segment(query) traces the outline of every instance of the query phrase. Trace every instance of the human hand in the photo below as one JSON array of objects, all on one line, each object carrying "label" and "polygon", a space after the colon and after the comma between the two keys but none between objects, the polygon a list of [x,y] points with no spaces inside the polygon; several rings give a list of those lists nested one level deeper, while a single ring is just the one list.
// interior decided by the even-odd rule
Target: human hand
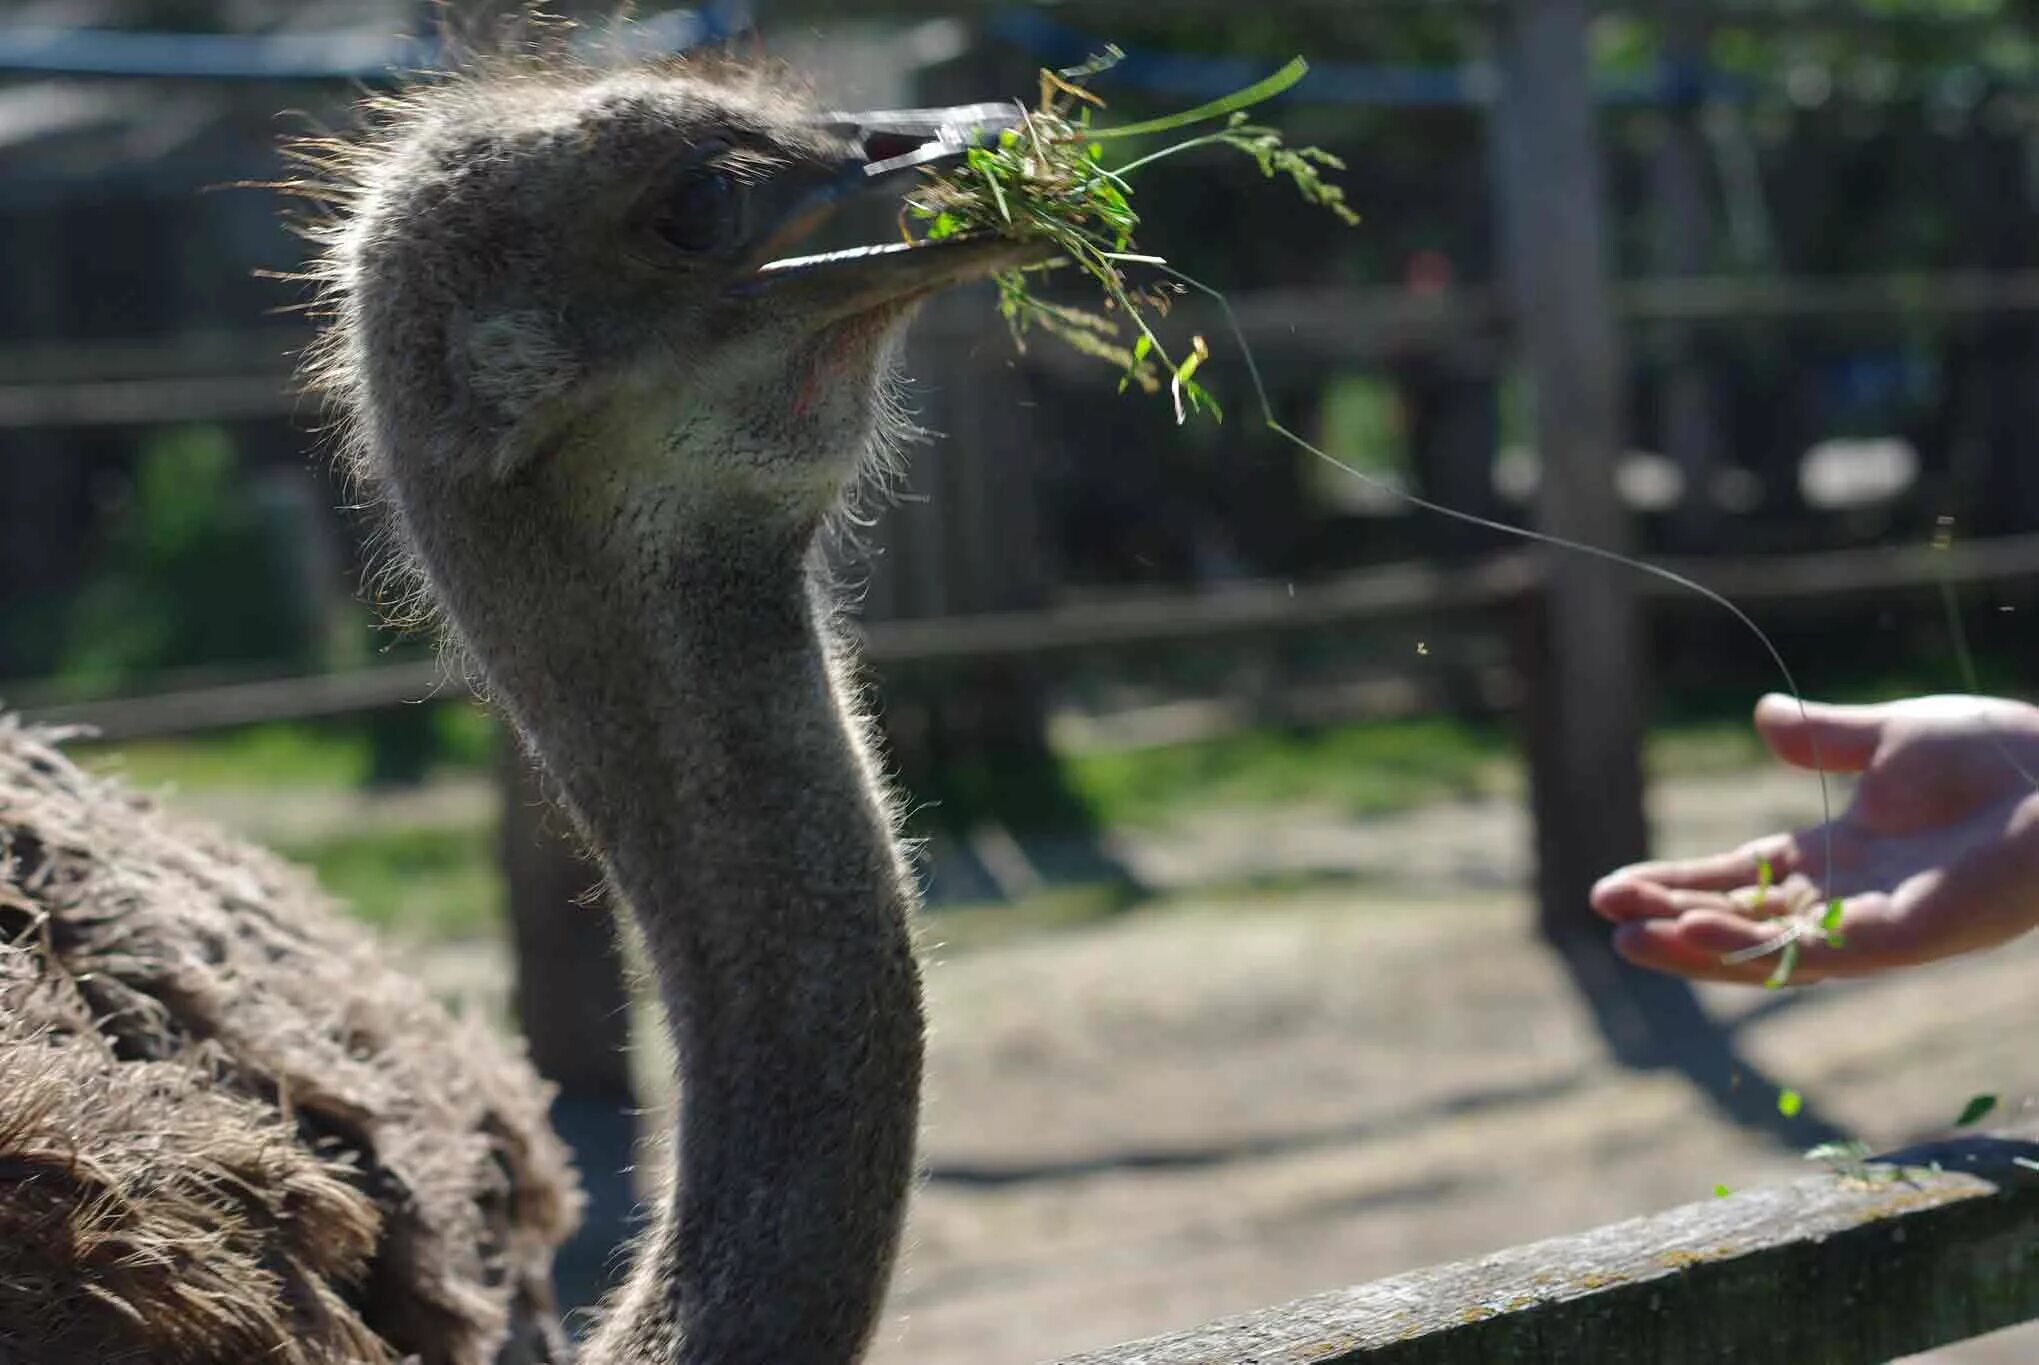
[{"label": "human hand", "polygon": [[[1851,802],[1831,824],[1766,836],[1731,851],[1689,860],[1639,863],[1608,875],[1591,892],[1594,909],[1617,924],[1614,941],[1621,955],[1641,965],[1698,979],[1762,982],[1777,968],[1774,954],[1727,960],[1777,940],[1795,914],[1803,927],[1792,983],[1878,972],[2001,944],[2039,924],[2039,708],[2010,700],[1975,696],[1932,696],[1868,706],[1806,705],[1772,694],[1756,706],[1755,724],[1774,754],[1795,766],[1861,775]],[[1831,943],[1817,922],[1835,895],[1843,904]]]}]

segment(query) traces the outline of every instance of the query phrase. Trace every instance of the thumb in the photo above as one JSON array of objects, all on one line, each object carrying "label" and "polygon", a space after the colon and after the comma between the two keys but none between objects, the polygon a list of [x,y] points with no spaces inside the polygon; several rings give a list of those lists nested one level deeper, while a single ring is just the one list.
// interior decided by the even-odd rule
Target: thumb
[{"label": "thumb", "polygon": [[1889,715],[1885,705],[1839,705],[1815,702],[1800,703],[1791,697],[1773,693],[1761,698],[1755,710],[1755,725],[1770,749],[1780,760],[1802,768],[1852,773],[1864,770],[1876,755]]}]

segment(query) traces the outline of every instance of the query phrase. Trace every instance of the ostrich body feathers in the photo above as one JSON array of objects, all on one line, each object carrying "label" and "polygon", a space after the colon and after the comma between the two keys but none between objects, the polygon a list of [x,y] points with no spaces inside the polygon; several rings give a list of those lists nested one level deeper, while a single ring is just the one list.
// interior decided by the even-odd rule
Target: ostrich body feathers
[{"label": "ostrich body feathers", "polygon": [[548,1280],[552,1250],[574,1227],[580,1198],[563,1149],[545,1122],[548,1091],[519,1055],[479,1023],[455,1018],[392,966],[305,874],[267,853],[171,815],[115,782],[86,775],[57,750],[55,736],[0,717],[0,1361],[9,1365],[240,1362],[462,1365],[562,1359]]}]

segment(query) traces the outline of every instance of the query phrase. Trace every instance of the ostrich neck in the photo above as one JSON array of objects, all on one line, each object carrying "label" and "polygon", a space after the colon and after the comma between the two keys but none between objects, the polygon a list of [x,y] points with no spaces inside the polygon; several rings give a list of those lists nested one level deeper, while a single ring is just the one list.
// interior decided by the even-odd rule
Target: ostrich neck
[{"label": "ostrich neck", "polygon": [[613,648],[630,652],[627,668],[589,666],[583,728],[535,737],[604,860],[653,960],[677,1053],[681,1086],[677,1181],[587,1354],[602,1365],[685,1362],[695,1365],[844,1365],[861,1354],[883,1302],[912,1173],[923,1043],[920,987],[906,920],[912,895],[859,727],[820,622],[822,588],[799,564],[702,593],[678,592]]}]

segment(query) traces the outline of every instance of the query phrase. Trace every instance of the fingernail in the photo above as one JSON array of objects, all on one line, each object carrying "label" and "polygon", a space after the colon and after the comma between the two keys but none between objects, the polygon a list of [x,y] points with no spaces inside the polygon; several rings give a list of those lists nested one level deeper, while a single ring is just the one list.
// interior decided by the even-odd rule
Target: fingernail
[{"label": "fingernail", "polygon": [[1651,921],[1634,921],[1619,925],[1614,931],[1612,942],[1618,955],[1639,965],[1648,965],[1645,951],[1652,933]]}]

